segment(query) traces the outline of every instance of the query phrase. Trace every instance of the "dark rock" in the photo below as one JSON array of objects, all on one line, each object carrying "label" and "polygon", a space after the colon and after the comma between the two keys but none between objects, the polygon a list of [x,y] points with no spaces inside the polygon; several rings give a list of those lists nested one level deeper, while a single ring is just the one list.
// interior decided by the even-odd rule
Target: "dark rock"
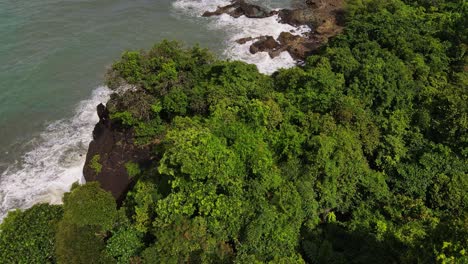
[{"label": "dark rock", "polygon": [[290,45],[299,41],[302,39],[303,39],[303,37],[295,35],[289,32],[282,32],[279,37],[278,39],[282,46],[283,45]]},{"label": "dark rock", "polygon": [[300,42],[294,45],[287,46],[287,50],[293,59],[298,60],[303,60],[312,54],[313,51],[320,47],[322,43],[317,43],[313,41],[303,41],[305,42]]},{"label": "dark rock", "polygon": [[286,9],[280,10],[278,14],[280,19],[281,24],[282,23],[289,24],[295,26],[299,26],[303,25],[314,26],[317,24],[317,17],[314,12],[314,9],[308,8],[304,9],[298,9],[292,10]]},{"label": "dark rock", "polygon": [[294,9],[307,8],[319,8],[322,4],[322,3],[326,1],[327,0],[291,0],[291,5]]},{"label": "dark rock", "polygon": [[[104,105],[99,105],[97,108],[100,121],[96,125],[93,132],[93,139],[89,146],[85,164],[83,170],[84,177],[87,182],[94,181],[98,181],[103,189],[111,192],[116,199],[118,203],[122,202],[128,190],[132,187],[133,181],[128,175],[125,165],[129,161],[143,165],[147,163],[151,160],[149,148],[136,146],[133,141],[133,131],[126,129],[121,129],[118,124],[113,124],[108,117],[109,113]],[[91,160],[97,155],[99,155],[99,164],[103,167],[99,173],[94,170],[91,165]]]},{"label": "dark rock", "polygon": [[293,35],[294,32],[283,32],[279,37],[277,42],[272,36],[263,36],[255,38],[249,37],[239,39],[236,42],[240,44],[244,44],[250,41],[255,41],[250,47],[250,51],[253,55],[258,52],[268,52],[270,57],[274,58],[284,51],[288,51],[293,58],[297,60],[303,60],[322,45],[327,42],[329,38],[334,36],[341,32],[343,25],[343,10],[344,0],[295,0],[292,2],[294,9],[284,9],[277,11],[268,11],[256,5],[245,3],[245,0],[235,0],[229,5],[219,8],[213,12],[206,12],[204,16],[220,15],[225,13],[234,17],[238,17],[244,15],[250,18],[261,18],[276,15],[280,18],[280,22],[296,26],[306,25],[315,30],[306,36],[301,36]]},{"label": "dark rock", "polygon": [[263,18],[268,17],[274,15],[269,11],[257,5],[247,3],[243,0],[235,0],[232,4],[222,7],[218,7],[218,9],[212,12],[208,11],[201,16],[206,17],[215,16],[223,14],[227,14],[237,18],[243,15],[249,18]]},{"label": "dark rock", "polygon": [[268,11],[257,5],[250,4],[246,3],[242,0],[240,1],[239,1],[241,13],[242,12],[246,17],[251,18],[263,18],[271,16],[271,13]]},{"label": "dark rock", "polygon": [[269,51],[268,53],[269,55],[272,59],[278,56],[283,52],[287,50],[283,47],[280,47],[280,48],[273,50]]},{"label": "dark rock", "polygon": [[243,38],[236,40],[236,43],[241,44],[241,45],[253,40],[257,38],[247,37],[245,38]]},{"label": "dark rock", "polygon": [[268,52],[269,56],[272,58],[279,56],[282,52],[287,51],[291,55],[293,59],[300,61],[304,60],[308,56],[322,44],[328,40],[322,36],[318,35],[305,35],[303,36],[295,35],[289,32],[282,32],[277,40],[270,36],[264,36],[254,39],[259,39],[250,46],[250,51],[253,55],[258,52]]},{"label": "dark rock", "polygon": [[218,9],[212,12],[211,11],[207,11],[202,14],[203,18],[204,17],[218,16],[227,13],[225,14],[229,14],[235,17],[239,17],[241,15],[235,16],[234,14],[238,15],[237,14],[236,11],[238,8],[239,7],[234,4],[233,4],[222,7],[218,7]]},{"label": "dark rock", "polygon": [[295,60],[303,60],[307,57],[312,54],[313,51],[318,49],[321,45],[328,40],[322,36],[312,34],[304,36],[300,36],[294,35],[288,32],[282,32],[278,38],[281,44],[286,47],[286,49]]},{"label": "dark rock", "polygon": [[272,51],[280,47],[280,44],[271,36],[266,36],[261,38],[250,46],[250,51],[253,55],[254,54],[258,52],[262,52],[267,51],[267,52]]},{"label": "dark rock", "polygon": [[104,121],[109,119],[109,113],[106,107],[101,103],[97,106],[97,112],[99,119]]},{"label": "dark rock", "polygon": [[307,6],[308,6],[315,9],[321,8],[325,6],[326,5],[326,1],[324,0],[306,0],[305,2]]}]

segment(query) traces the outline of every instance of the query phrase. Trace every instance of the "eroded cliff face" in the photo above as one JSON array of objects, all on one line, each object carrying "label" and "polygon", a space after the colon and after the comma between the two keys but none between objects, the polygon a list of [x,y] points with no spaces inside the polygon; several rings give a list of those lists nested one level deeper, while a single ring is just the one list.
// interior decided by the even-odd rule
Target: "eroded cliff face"
[{"label": "eroded cliff face", "polygon": [[111,192],[118,202],[122,202],[125,197],[126,193],[133,184],[133,180],[127,171],[126,165],[130,162],[143,165],[151,161],[149,147],[141,146],[137,146],[134,142],[133,131],[128,129],[123,128],[110,120],[108,111],[104,105],[101,104],[97,106],[97,112],[100,120],[96,125],[93,132],[93,139],[90,143],[83,171],[86,182],[95,181],[100,183],[102,188]]},{"label": "eroded cliff face", "polygon": [[[312,27],[312,31],[304,35],[295,35],[290,32],[282,32],[277,39],[270,36],[253,37],[247,37],[236,41],[241,44],[251,42],[250,53],[268,52],[271,57],[275,57],[285,51],[289,52],[294,59],[298,61],[304,60],[332,37],[340,33],[343,28],[342,24],[343,0],[307,0],[297,4],[295,9],[287,10],[288,9],[270,11],[256,5],[249,4],[241,0],[234,0],[229,6],[219,7],[215,12],[206,12],[203,16],[214,16],[226,13],[234,17],[238,17],[244,15],[252,19],[257,19],[270,16],[277,15],[281,22],[296,26],[305,25]],[[135,144],[134,131],[121,125],[121,123],[112,121],[109,116],[109,112],[105,106],[101,104],[96,107],[100,119],[93,130],[93,139],[89,146],[83,171],[86,181],[98,181],[103,189],[111,192],[118,202],[122,202],[127,192],[132,186],[134,181],[127,171],[127,164],[134,163],[144,167],[158,159],[151,153],[151,145],[146,145]]]}]

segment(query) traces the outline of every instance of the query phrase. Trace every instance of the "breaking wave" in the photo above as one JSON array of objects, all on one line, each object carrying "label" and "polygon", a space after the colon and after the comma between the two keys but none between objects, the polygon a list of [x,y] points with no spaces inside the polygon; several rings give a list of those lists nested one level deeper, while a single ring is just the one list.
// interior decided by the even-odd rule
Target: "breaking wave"
[{"label": "breaking wave", "polygon": [[48,125],[46,129],[40,136],[37,144],[33,149],[22,156],[20,160],[8,167],[0,176],[0,220],[4,218],[9,210],[16,208],[28,208],[37,203],[44,202],[55,204],[61,203],[63,193],[69,191],[70,186],[76,181],[83,182],[83,176],[82,169],[84,164],[89,143],[92,139],[92,131],[98,120],[95,107],[100,103],[106,103],[112,91],[106,87],[102,86],[94,90],[90,99],[80,102],[75,111],[75,115],[69,119],[56,121]]},{"label": "breaking wave", "polygon": [[[271,36],[276,39],[283,32],[291,32],[299,35],[310,31],[310,28],[306,26],[296,27],[286,24],[280,23],[277,15],[265,18],[248,18],[244,16],[237,18],[232,17],[226,14],[207,18],[201,18],[201,16],[205,11],[212,11],[216,10],[218,6],[224,6],[230,4],[230,1],[216,0],[178,0],[173,3],[174,8],[190,16],[211,20],[207,27],[210,29],[224,31],[228,36],[224,44],[226,48],[224,52],[225,57],[234,60],[238,60],[257,65],[259,71],[266,74],[270,74],[281,68],[290,68],[297,64],[288,52],[282,52],[279,56],[272,59],[267,52],[261,52],[254,54],[250,53],[249,49],[253,41],[246,42],[245,44],[238,44],[235,40],[248,37]],[[269,8],[278,6],[273,3],[267,1],[266,6]]]}]

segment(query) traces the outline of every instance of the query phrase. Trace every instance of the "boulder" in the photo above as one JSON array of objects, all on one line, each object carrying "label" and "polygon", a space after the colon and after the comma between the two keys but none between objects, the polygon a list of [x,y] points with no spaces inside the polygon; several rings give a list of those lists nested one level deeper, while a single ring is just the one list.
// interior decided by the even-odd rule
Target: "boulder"
[{"label": "boulder", "polygon": [[313,52],[316,49],[323,43],[315,41],[317,40],[316,36],[302,36],[294,35],[289,32],[282,32],[278,39],[282,46],[286,47],[285,48],[295,60],[303,60]]},{"label": "boulder", "polygon": [[253,55],[254,54],[258,52],[267,52],[272,51],[280,47],[280,44],[271,36],[266,36],[262,37],[257,41],[253,43],[250,47],[250,51]]},{"label": "boulder", "polygon": [[318,21],[313,9],[311,8],[305,8],[303,9],[293,9],[295,10],[284,9],[279,11],[278,14],[281,23],[283,23],[295,26],[307,25],[312,27],[317,25]]},{"label": "boulder", "polygon": [[101,103],[97,106],[97,114],[100,120],[107,121],[109,118],[109,113],[106,107]]},{"label": "boulder", "polygon": [[244,38],[243,38],[236,40],[236,44],[237,43],[242,45],[250,41],[257,39],[258,38],[246,37]]},{"label": "boulder", "polygon": [[205,17],[216,16],[223,14],[227,14],[233,17],[237,18],[243,15],[249,18],[263,18],[268,17],[273,15],[271,12],[257,5],[247,3],[243,0],[235,0],[232,4],[222,7],[218,7],[218,9],[212,12],[208,11],[201,16]]},{"label": "boulder", "polygon": [[279,36],[279,38],[278,39],[282,46],[283,45],[290,45],[299,41],[305,37],[303,37],[299,36],[291,34],[293,33],[287,32],[282,32]]},{"label": "boulder", "polygon": [[250,18],[260,18],[274,15],[278,15],[280,22],[296,26],[308,25],[313,31],[305,35],[298,36],[288,32],[282,32],[276,41],[272,36],[251,37],[247,37],[236,40],[237,43],[242,44],[253,41],[253,43],[250,47],[250,52],[253,54],[260,52],[268,52],[272,59],[286,50],[295,60],[302,61],[315,50],[328,41],[328,39],[340,33],[343,28],[343,10],[344,0],[295,0],[292,2],[294,9],[284,9],[270,12],[256,5],[246,3],[242,0],[236,0],[229,5],[219,8],[213,12],[206,12],[204,16],[218,15],[226,13],[234,17],[238,17],[244,15]]}]

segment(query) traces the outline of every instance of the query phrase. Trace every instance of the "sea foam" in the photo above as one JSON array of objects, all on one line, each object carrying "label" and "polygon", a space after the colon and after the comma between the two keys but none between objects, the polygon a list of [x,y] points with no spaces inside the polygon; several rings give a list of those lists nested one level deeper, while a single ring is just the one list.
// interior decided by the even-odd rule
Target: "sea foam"
[{"label": "sea foam", "polygon": [[272,59],[267,52],[261,52],[254,54],[250,53],[249,49],[253,41],[246,42],[245,44],[238,44],[235,40],[248,37],[271,36],[277,39],[281,32],[292,32],[293,34],[302,35],[311,30],[306,26],[296,27],[286,24],[280,23],[277,15],[265,18],[248,18],[244,16],[237,18],[231,17],[230,15],[224,14],[207,18],[200,18],[205,11],[214,11],[220,6],[230,5],[230,1],[210,0],[178,0],[173,3],[174,8],[180,10],[188,15],[202,19],[207,19],[211,20],[208,27],[213,30],[221,30],[225,32],[228,37],[224,43],[225,47],[224,56],[229,59],[236,60],[240,60],[249,63],[256,64],[260,72],[267,74],[271,74],[281,68],[290,68],[297,64],[288,52],[282,52],[279,56]]},{"label": "sea foam", "polygon": [[30,151],[23,155],[21,159],[15,164],[10,165],[0,176],[0,221],[5,217],[8,211],[17,208],[28,208],[37,203],[45,202],[53,204],[61,203],[63,193],[68,191],[74,182],[83,182],[83,175],[82,171],[89,143],[92,139],[92,131],[98,120],[96,109],[97,104],[107,102],[112,91],[104,86],[94,90],[90,99],[80,102],[75,111],[75,115],[69,119],[61,120],[51,123],[39,137],[37,145]]},{"label": "sea foam", "polygon": [[[82,170],[84,164],[88,146],[92,138],[92,131],[98,120],[95,107],[100,103],[106,103],[110,96],[111,90],[103,86],[95,89],[90,99],[80,102],[75,111],[75,115],[71,118],[57,121],[50,124],[40,136],[36,145],[32,150],[23,155],[21,159],[7,168],[0,176],[0,221],[5,217],[8,211],[17,208],[24,209],[32,206],[37,203],[44,202],[55,204],[61,203],[63,194],[68,191],[74,182],[84,182]],[[216,0],[177,0],[172,4],[175,9],[193,18],[210,19],[208,29],[225,31],[228,37],[224,43],[225,47],[224,56],[229,59],[243,61],[256,64],[260,71],[269,75],[280,68],[286,68],[294,66],[295,62],[287,52],[284,52],[272,60],[266,52],[261,52],[254,55],[248,51],[252,41],[242,44],[234,42],[238,39],[246,37],[255,37],[267,35],[277,38],[281,32],[286,31],[301,34],[311,30],[307,27],[295,27],[280,23],[277,16],[259,19],[251,19],[244,16],[237,18],[224,14],[220,16],[208,18],[200,18],[205,11],[214,11],[219,6],[229,5],[230,1]],[[268,1],[264,3],[272,3]]]}]

